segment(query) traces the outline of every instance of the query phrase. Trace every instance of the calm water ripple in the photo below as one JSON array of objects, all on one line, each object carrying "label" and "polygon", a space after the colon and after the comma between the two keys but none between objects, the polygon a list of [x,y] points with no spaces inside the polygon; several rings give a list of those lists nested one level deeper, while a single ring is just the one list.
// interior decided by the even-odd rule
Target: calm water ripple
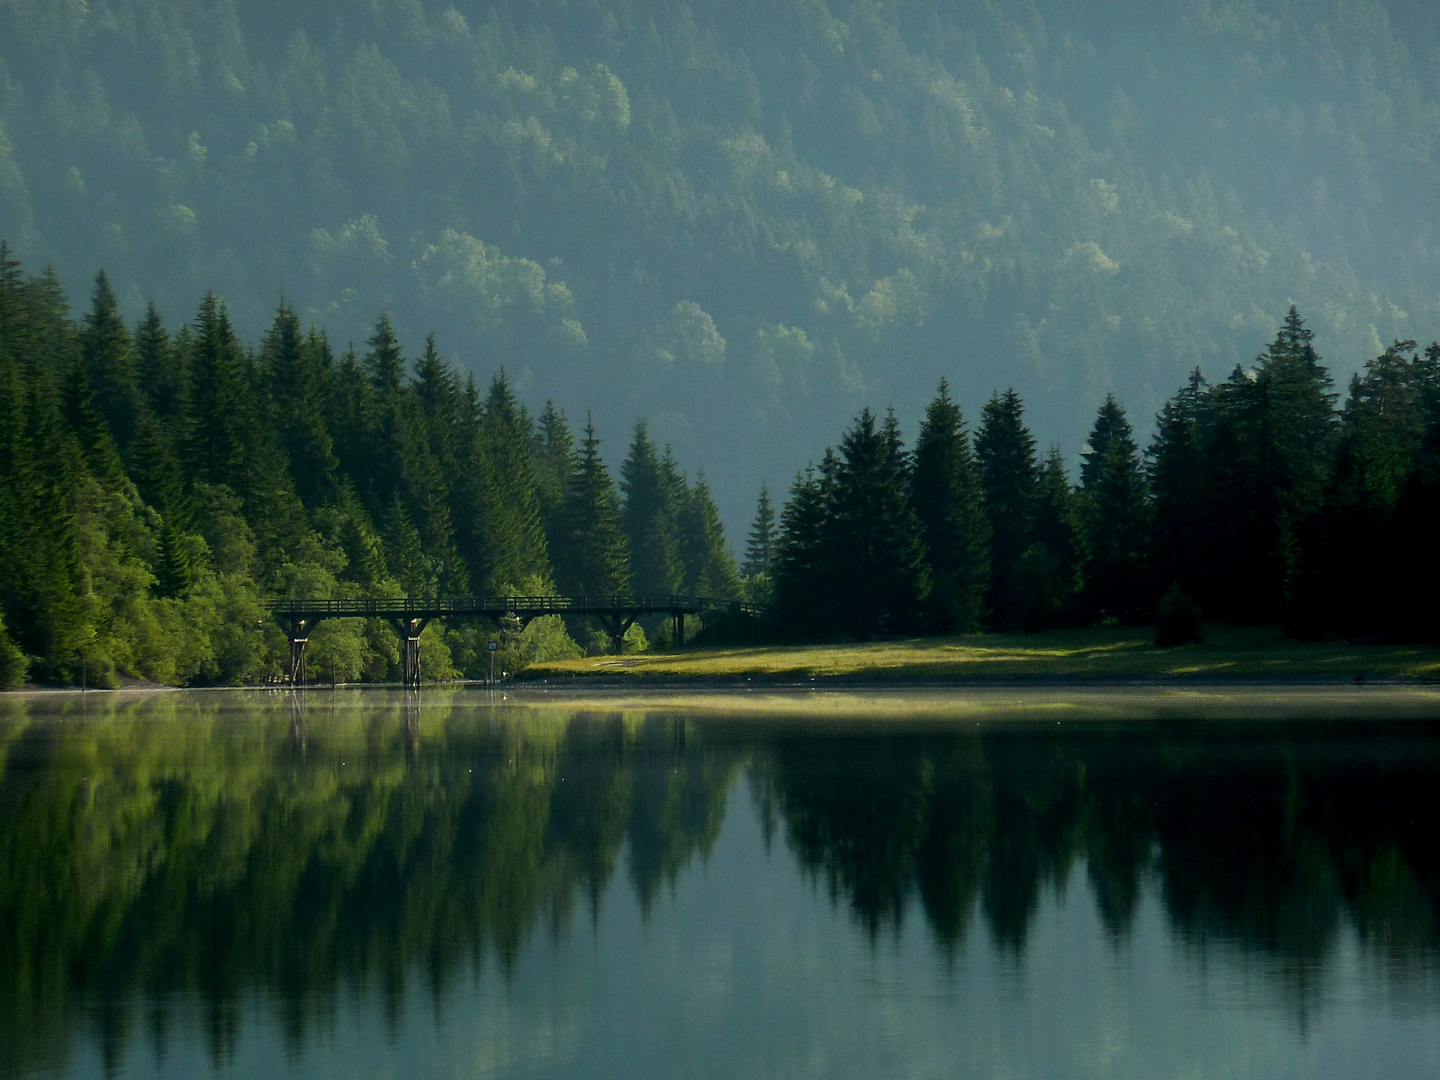
[{"label": "calm water ripple", "polygon": [[1436,1076],[1440,1069],[1440,697],[1419,691],[969,691],[944,694],[496,700],[478,692],[428,690],[418,697],[389,692],[32,695],[0,697],[0,1076],[883,1077]]}]

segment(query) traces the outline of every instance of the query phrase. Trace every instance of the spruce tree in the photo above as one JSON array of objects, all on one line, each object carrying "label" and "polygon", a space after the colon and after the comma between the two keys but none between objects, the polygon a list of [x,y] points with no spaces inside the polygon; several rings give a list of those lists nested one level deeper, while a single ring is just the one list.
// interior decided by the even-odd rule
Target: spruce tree
[{"label": "spruce tree", "polygon": [[189,391],[188,376],[182,362],[188,358],[187,351],[178,349],[172,340],[153,301],[148,306],[133,335],[133,352],[136,377],[149,411],[169,425],[185,407],[184,400]]},{"label": "spruce tree", "polygon": [[643,419],[636,424],[628,454],[622,466],[620,487],[624,495],[622,526],[629,546],[632,587],[638,595],[665,595],[678,592],[686,576],[681,557],[677,518],[684,502],[677,506],[673,487],[662,474],[659,460]]},{"label": "spruce tree", "polygon": [[1010,579],[1011,627],[1031,631],[1050,629],[1076,621],[1080,617],[1075,600],[1080,587],[1081,530],[1077,500],[1058,447],[1052,447],[1037,472],[1032,505],[1033,539],[1013,568]]},{"label": "spruce tree", "polygon": [[1100,409],[1082,460],[1082,481],[1079,505],[1085,543],[1084,586],[1089,617],[1135,622],[1152,616],[1157,598],[1150,580],[1148,559],[1149,507],[1140,458],[1127,417],[1112,395],[1107,395]]},{"label": "spruce tree", "polygon": [[325,413],[328,381],[332,365],[328,343],[320,334],[304,335],[297,313],[282,301],[262,344],[261,367],[272,404],[273,424],[301,499],[311,508],[336,497],[338,464]]},{"label": "spruce tree", "polygon": [[873,414],[865,408],[842,440],[824,536],[831,568],[827,585],[837,600],[843,628],[855,636],[867,636],[878,631],[901,632],[915,628],[930,587],[919,523],[907,499],[910,488],[909,463],[892,413],[877,427]]},{"label": "spruce tree", "polygon": [[1202,412],[1203,484],[1201,495],[1207,529],[1202,571],[1205,581],[1202,602],[1214,614],[1238,622],[1271,621],[1280,614],[1294,571],[1297,537],[1313,529],[1306,522],[1318,508],[1325,487],[1331,443],[1336,431],[1330,380],[1313,347],[1312,335],[1292,306],[1274,340],[1258,358],[1253,373],[1237,367],[1228,380],[1211,389]]},{"label": "spruce tree", "polygon": [[575,467],[576,457],[573,437],[565,414],[556,408],[552,400],[548,400],[539,418],[532,445],[536,497],[543,527],[552,547],[558,532],[566,484]]},{"label": "spruce tree", "polygon": [[1397,341],[1352,378],[1350,392],[1340,420],[1324,508],[1308,536],[1287,626],[1307,637],[1329,629],[1362,638],[1386,638],[1411,621],[1407,613],[1414,603],[1396,535],[1403,535],[1403,498],[1423,461],[1426,427],[1426,392],[1430,374],[1427,362],[1414,354],[1415,341]]},{"label": "spruce tree", "polygon": [[126,454],[136,431],[145,402],[137,380],[131,338],[119,314],[116,299],[103,269],[97,276],[90,310],[79,333],[86,376],[94,394],[94,404],[122,455]]},{"label": "spruce tree", "polygon": [[702,472],[683,495],[678,524],[682,564],[684,568],[683,592],[718,599],[731,599],[739,595],[740,585],[738,569],[725,538],[719,513]]},{"label": "spruce tree", "polygon": [[1036,477],[1035,442],[1023,421],[1023,404],[1014,389],[993,396],[983,410],[975,447],[982,497],[991,535],[990,558],[991,576],[987,599],[993,624],[1001,629],[1018,624],[1010,603],[1010,582],[1014,569],[1034,538],[1034,497]]},{"label": "spruce tree", "polygon": [[746,557],[742,569],[746,578],[760,575],[769,575],[775,540],[775,513],[768,491],[768,486],[762,481],[757,502],[756,514],[747,539]]},{"label": "spruce tree", "polygon": [[1155,436],[1146,452],[1147,480],[1151,495],[1152,551],[1155,584],[1160,590],[1176,584],[1188,595],[1196,598],[1203,594],[1202,554],[1208,525],[1203,504],[1203,448],[1201,440],[1201,412],[1206,403],[1207,387],[1198,367],[1183,388],[1165,404],[1157,418]]},{"label": "spruce tree", "polygon": [[502,368],[493,378],[481,412],[480,437],[492,485],[486,516],[490,554],[491,588],[517,587],[531,578],[551,582],[553,570],[539,505],[532,462],[530,421],[518,404]]},{"label": "spruce tree", "polygon": [[825,636],[830,630],[827,621],[831,608],[829,553],[825,533],[828,516],[829,487],[835,459],[828,449],[825,464],[818,473],[812,466],[797,474],[782,510],[774,560],[775,601],[774,616],[781,629],[794,636],[805,637]]},{"label": "spruce tree", "polygon": [[364,364],[370,390],[364,400],[367,407],[364,419],[365,443],[358,474],[365,482],[361,490],[373,517],[388,515],[390,503],[401,493],[404,477],[407,442],[413,444],[415,432],[407,424],[405,394],[405,360],[400,346],[387,315],[382,312],[369,339]]},{"label": "spruce tree", "polygon": [[207,293],[201,304],[194,328],[194,370],[191,409],[193,414],[187,425],[189,439],[184,456],[191,480],[226,485],[237,492],[243,489],[248,462],[251,408],[252,404],[242,351],[222,302],[212,293]]},{"label": "spruce tree", "polygon": [[562,513],[563,530],[556,560],[556,574],[561,592],[573,596],[603,596],[630,593],[629,553],[621,522],[619,501],[615,486],[599,453],[600,440],[596,437],[593,423],[588,417],[575,468],[569,481]]},{"label": "spruce tree", "polygon": [[920,524],[931,576],[931,591],[926,607],[926,626],[940,633],[970,632],[979,628],[983,614],[984,595],[989,579],[988,553],[989,529],[984,510],[978,471],[959,406],[950,399],[946,381],[941,379],[936,397],[928,406],[916,444],[909,502]]}]

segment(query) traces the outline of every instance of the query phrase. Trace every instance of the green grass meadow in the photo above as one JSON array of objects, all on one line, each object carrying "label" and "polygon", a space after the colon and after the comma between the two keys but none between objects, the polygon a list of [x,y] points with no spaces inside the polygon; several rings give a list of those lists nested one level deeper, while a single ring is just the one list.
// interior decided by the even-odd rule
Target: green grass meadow
[{"label": "green grass meadow", "polygon": [[621,656],[604,656],[537,664],[526,671],[525,678],[598,677],[644,680],[828,680],[894,682],[1010,680],[1015,678],[1124,680],[1146,678],[1324,680],[1440,678],[1440,648],[1416,645],[1361,645],[1344,642],[1301,642],[1283,637],[1277,628],[1207,627],[1204,642],[1161,649],[1154,645],[1150,628],[1112,626],[1029,634],[991,634],[834,644],[699,648]]}]

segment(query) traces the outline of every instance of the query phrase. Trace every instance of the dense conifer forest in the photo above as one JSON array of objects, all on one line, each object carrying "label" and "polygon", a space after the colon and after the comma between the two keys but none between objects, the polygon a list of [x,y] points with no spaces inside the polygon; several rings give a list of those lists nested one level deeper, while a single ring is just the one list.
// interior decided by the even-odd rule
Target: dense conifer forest
[{"label": "dense conifer forest", "polygon": [[0,3],[0,233],[30,267],[53,266],[72,287],[107,267],[126,323],[134,326],[152,298],[169,320],[182,317],[207,289],[225,297],[239,338],[260,339],[282,291],[301,319],[362,353],[382,309],[414,351],[432,329],[447,362],[482,381],[503,365],[520,397],[555,401],[571,418],[648,416],[652,441],[710,466],[709,483],[726,522],[742,522],[762,479],[779,485],[869,402],[893,402],[902,417],[918,416],[943,374],[967,416],[978,418],[992,390],[1016,387],[1038,441],[1077,454],[1090,419],[1072,405],[1122,390],[1132,418],[1152,416],[1194,365],[1217,375],[1249,361],[1293,302],[1325,341],[1341,384],[1387,341],[1437,325],[1435,207],[1440,199],[1440,11],[1431,0],[518,0],[5,0]]},{"label": "dense conifer forest", "polygon": [[[106,685],[133,678],[176,684],[252,682],[281,677],[287,644],[268,614],[271,599],[383,596],[692,594],[759,605],[711,620],[711,637],[806,640],[1156,622],[1161,645],[1196,639],[1202,620],[1280,624],[1293,636],[1434,641],[1437,588],[1427,568],[1440,527],[1440,345],[1397,340],[1352,377],[1343,404],[1301,315],[1293,306],[1254,364],[1210,385],[1198,369],[1163,406],[1146,447],[1114,395],[1101,402],[1073,482],[1058,448],[1040,454],[1015,390],[994,394],[972,430],[943,379],[908,450],[897,415],[862,409],[837,445],[797,476],[779,513],[762,485],[742,564],[733,556],[703,471],[691,478],[638,421],[615,478],[591,417],[577,434],[552,401],[534,415],[499,370],[484,390],[441,358],[433,335],[408,358],[387,316],[380,314],[362,351],[334,352],[326,336],[282,301],[260,343],[242,343],[220,298],[207,293],[192,322],[171,330],[153,306],[129,328],[103,271],[78,323],[55,273],[27,274],[0,242],[0,679]],[[487,640],[499,634],[502,669],[604,649],[606,637],[583,619],[546,616],[523,626],[431,626],[424,637],[422,666],[431,679],[483,673]],[[383,620],[330,620],[312,635],[311,676],[332,682],[394,678],[400,658],[396,637]],[[669,639],[672,628],[656,618],[631,630],[630,649]]]},{"label": "dense conifer forest", "polygon": [[[381,314],[362,352],[334,354],[327,339],[282,302],[257,347],[239,340],[223,302],[207,294],[193,321],[172,332],[152,307],[132,330],[119,315],[109,280],[98,276],[88,313],[77,324],[55,274],[27,275],[0,245],[0,685],[21,679],[112,686],[120,677],[181,684],[253,682],[280,676],[286,645],[265,603],[276,597],[680,593],[737,597],[740,580],[704,476],[689,477],[637,424],[616,485],[600,453],[601,440],[588,419],[577,441],[566,415],[548,403],[537,417],[517,400],[502,370],[483,389],[441,359],[430,337],[417,357],[407,357],[387,317]],[[310,673],[325,682],[393,678],[400,660],[394,631],[381,620],[324,622],[311,639]],[[551,616],[499,630],[501,670],[592,648],[589,624]],[[422,665],[432,679],[482,673],[495,627],[434,627],[422,639]],[[644,647],[644,630],[635,627],[630,646]]]},{"label": "dense conifer forest", "polygon": [[[1342,404],[1302,317],[1292,305],[1275,337],[1251,365],[1211,385],[1198,369],[1163,406],[1148,445],[1142,448],[1126,412],[1111,394],[1100,404],[1073,485],[1058,448],[1040,456],[1013,389],[988,400],[972,436],[944,381],[926,412],[913,453],[905,449],[893,413],[880,420],[866,409],[819,465],[798,474],[783,512],[769,573],[780,625],[797,635],[1036,630],[1098,622],[1157,623],[1159,644],[1196,639],[1201,618],[1238,624],[1279,623],[1294,637],[1435,641],[1440,635],[1433,613],[1440,595],[1430,568],[1440,527],[1440,342],[1420,351],[1414,340],[1396,341],[1353,376]],[[767,495],[757,511],[757,534],[772,515]]]}]

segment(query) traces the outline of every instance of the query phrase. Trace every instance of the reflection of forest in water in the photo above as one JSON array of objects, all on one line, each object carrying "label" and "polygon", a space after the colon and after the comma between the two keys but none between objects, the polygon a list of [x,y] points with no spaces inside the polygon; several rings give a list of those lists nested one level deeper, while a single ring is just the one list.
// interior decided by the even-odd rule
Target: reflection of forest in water
[{"label": "reflection of forest in water", "polygon": [[1440,741],[1428,724],[1348,726],[1082,725],[1051,734],[1036,730],[903,730],[823,736],[787,728],[714,726],[671,714],[473,707],[474,696],[428,693],[417,710],[397,695],[314,696],[303,710],[278,695],[189,695],[6,702],[0,734],[0,1061],[61,1062],[77,1029],[95,1027],[106,1059],[117,1062],[137,1032],[164,1045],[177,990],[200,1000],[211,1054],[223,1061],[239,1039],[242,997],[258,988],[276,1003],[293,1049],[344,987],[371,988],[397,1018],[409,979],[433,993],[492,957],[508,968],[533,933],[560,933],[574,917],[591,918],[618,872],[646,910],[718,839],[735,779],[744,766],[763,823],[871,934],[900,921],[916,900],[937,945],[948,952],[978,925],[1002,951],[1021,953],[1046,888],[1083,867],[1107,931],[1123,939],[1145,888],[1156,892],[1176,932],[1199,944],[1217,940],[1274,959],[1302,994],[1348,925],[1386,971],[1401,976],[1432,958],[1440,929],[1440,855],[1433,836]]}]

